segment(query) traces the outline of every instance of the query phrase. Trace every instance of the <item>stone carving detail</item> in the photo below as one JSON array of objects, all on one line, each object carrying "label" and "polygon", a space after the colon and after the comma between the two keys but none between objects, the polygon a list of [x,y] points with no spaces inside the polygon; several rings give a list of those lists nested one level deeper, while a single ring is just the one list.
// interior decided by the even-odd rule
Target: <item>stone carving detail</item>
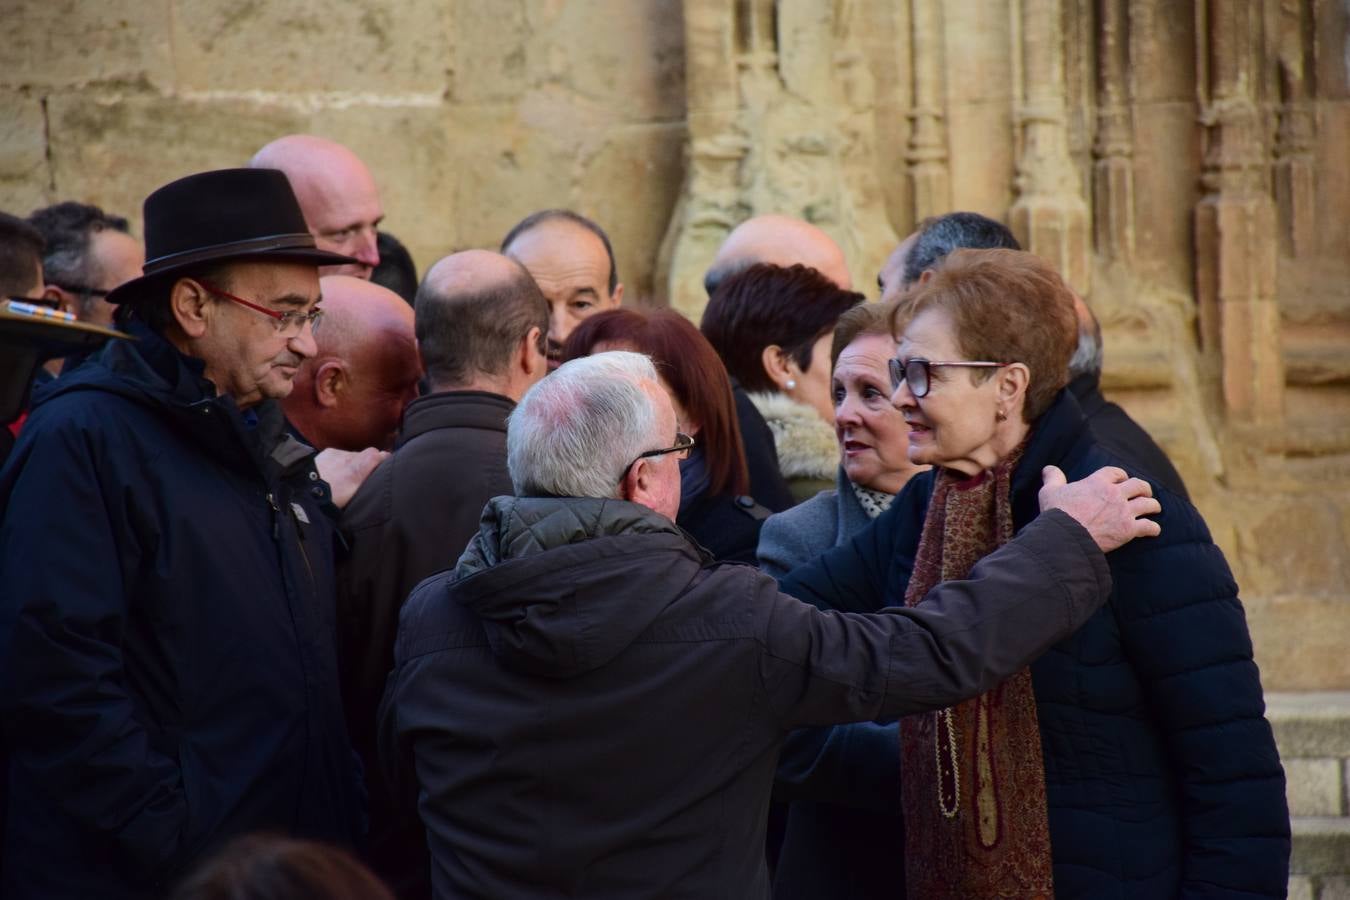
[{"label": "stone carving detail", "polygon": [[912,193],[914,222],[949,211],[951,207],[945,111],[942,41],[942,6],[939,0],[912,0],[910,7],[911,25],[910,47],[913,70],[913,107],[910,113],[912,130],[906,158]]},{"label": "stone carving detail", "polygon": [[1314,241],[1315,185],[1314,162],[1312,153],[1315,125],[1309,81],[1311,65],[1304,44],[1304,35],[1309,15],[1305,0],[1281,0],[1278,62],[1281,97],[1275,152],[1275,189],[1282,249],[1288,255],[1296,257],[1310,255]]},{"label": "stone carving detail", "polygon": [[[1283,365],[1280,350],[1280,316],[1275,294],[1276,244],[1275,204],[1267,191],[1267,172],[1262,119],[1255,93],[1256,52],[1253,40],[1259,25],[1260,8],[1246,0],[1204,0],[1197,4],[1197,57],[1201,65],[1201,124],[1206,128],[1202,183],[1206,192],[1195,212],[1197,297],[1203,350],[1220,364],[1224,410],[1236,423],[1276,427],[1282,419]],[[1269,427],[1261,434],[1270,441],[1279,432]]]},{"label": "stone carving detail", "polygon": [[1090,289],[1090,263],[1087,210],[1069,153],[1066,114],[1062,12],[1060,0],[1020,0],[1022,89],[1017,118],[1021,131],[1015,185],[1018,195],[1010,213],[1010,226],[1026,248],[1055,264],[1068,282],[1085,295]]},{"label": "stone carving detail", "polygon": [[1125,0],[1098,0],[1097,63],[1097,134],[1094,146],[1094,217],[1096,250],[1108,260],[1129,263],[1134,256],[1134,200],[1132,126],[1127,97],[1127,81],[1129,42]]},{"label": "stone carving detail", "polygon": [[695,318],[707,300],[700,281],[719,244],[733,226],[751,215],[774,212],[802,217],[828,231],[844,248],[859,283],[870,281],[888,249],[878,244],[895,239],[885,215],[877,178],[876,140],[870,121],[875,101],[871,74],[857,49],[859,21],[867,6],[853,0],[686,0],[685,11],[689,138],[688,170],[682,195],[672,219],[657,267],[657,283],[667,285],[669,305]]}]

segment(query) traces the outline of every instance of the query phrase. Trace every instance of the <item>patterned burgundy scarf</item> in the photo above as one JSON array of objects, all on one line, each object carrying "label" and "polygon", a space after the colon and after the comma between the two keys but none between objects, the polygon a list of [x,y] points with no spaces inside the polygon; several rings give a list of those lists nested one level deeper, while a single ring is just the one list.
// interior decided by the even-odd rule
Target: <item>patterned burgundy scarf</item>
[{"label": "patterned burgundy scarf", "polygon": [[[1053,880],[1042,750],[1030,669],[1024,669],[987,693],[949,709],[902,718],[900,725],[901,774],[908,900],[993,900],[1053,897]],[[905,602],[913,607],[940,581],[966,578],[975,564],[1014,536],[1009,483],[1025,444],[996,467],[964,482],[947,469],[938,473]]]}]

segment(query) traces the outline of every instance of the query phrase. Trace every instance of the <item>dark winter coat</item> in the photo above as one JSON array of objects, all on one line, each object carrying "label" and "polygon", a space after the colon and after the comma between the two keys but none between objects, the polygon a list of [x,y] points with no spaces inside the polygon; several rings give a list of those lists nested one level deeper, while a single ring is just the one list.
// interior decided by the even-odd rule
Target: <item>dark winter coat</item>
[{"label": "dark winter coat", "polygon": [[1083,374],[1073,379],[1067,387],[1075,398],[1098,444],[1125,463],[1125,468],[1132,474],[1153,480],[1184,499],[1190,500],[1183,480],[1163,450],[1144,429],[1118,405],[1107,400],[1100,390],[1099,375]]},{"label": "dark winter coat", "polygon": [[971,580],[940,585],[921,606],[868,617],[824,612],[779,594],[773,580],[746,565],[713,565],[672,522],[641,506],[616,500],[495,498],[485,513],[481,532],[454,572],[436,575],[415,589],[401,612],[395,669],[382,707],[381,746],[387,760],[419,780],[421,816],[428,828],[437,897],[765,898],[769,889],[763,855],[765,819],[779,745],[791,727],[897,715],[945,705],[984,689],[1078,626],[1109,588],[1104,559],[1084,530],[1061,512],[1049,513],[976,569]]},{"label": "dark winter coat", "polygon": [[[794,731],[784,744],[776,780],[775,799],[790,801],[774,874],[774,900],[814,900],[825,896],[835,900],[892,899],[904,881],[904,846],[903,821],[899,809],[898,725],[869,723]],[[834,488],[768,519],[762,531],[759,552],[760,569],[775,578],[852,537],[871,523],[841,465]]]},{"label": "dark winter coat", "polygon": [[358,836],[362,815],[358,768],[349,747],[339,695],[332,600],[332,525],[323,514],[329,493],[312,466],[312,449],[288,438],[276,403],[258,405],[255,424],[202,378],[202,365],[141,328],[136,341],[111,344],[40,397],[0,478],[0,584],[0,718],[8,751],[9,815],[0,892],[5,898],[152,897],[194,862],[232,836],[262,828],[349,844]]},{"label": "dark winter coat", "polygon": [[742,438],[750,480],[750,495],[772,512],[778,512],[792,507],[796,502],[779,467],[778,452],[772,431],[746,391],[733,378],[732,385],[738,425]]},{"label": "dark winter coat", "polygon": [[479,391],[438,392],[413,401],[405,412],[396,451],[376,468],[345,508],[340,522],[349,550],[339,566],[338,589],[339,641],[344,700],[353,741],[365,767],[371,802],[370,860],[403,898],[426,893],[416,883],[426,881],[425,834],[412,809],[406,810],[380,778],[376,745],[376,715],[388,673],[392,668],[399,611],[412,588],[429,575],[453,566],[477,530],[485,503],[493,496],[513,493],[506,463],[506,419],[516,404],[505,396]]},{"label": "dark winter coat", "polygon": [[[1236,584],[1196,509],[1157,483],[1161,537],[1136,540],[1108,556],[1114,583],[1110,604],[1031,666],[1044,754],[1056,896],[1083,900],[1284,897],[1287,886],[1290,838],[1283,771],[1265,712],[1261,685]],[[781,580],[784,591],[824,606],[865,612],[903,601],[935,472],[918,474],[872,527]],[[1015,526],[1024,529],[1036,514],[1042,467],[1054,463],[1075,481],[1106,465],[1125,466],[1097,444],[1067,389],[1039,420],[1011,485]]]}]

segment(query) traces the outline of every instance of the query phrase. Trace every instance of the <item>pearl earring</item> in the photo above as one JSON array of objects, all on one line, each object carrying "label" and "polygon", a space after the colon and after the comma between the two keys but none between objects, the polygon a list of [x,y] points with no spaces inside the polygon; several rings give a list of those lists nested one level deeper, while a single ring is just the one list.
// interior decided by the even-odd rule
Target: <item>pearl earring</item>
[{"label": "pearl earring", "polygon": [[996,422],[1004,422],[1007,418],[1007,414],[1004,410],[1000,410],[996,411]]},{"label": "pearl earring", "polygon": [[796,380],[789,378],[786,383],[786,389],[790,391],[796,389],[797,385]]}]

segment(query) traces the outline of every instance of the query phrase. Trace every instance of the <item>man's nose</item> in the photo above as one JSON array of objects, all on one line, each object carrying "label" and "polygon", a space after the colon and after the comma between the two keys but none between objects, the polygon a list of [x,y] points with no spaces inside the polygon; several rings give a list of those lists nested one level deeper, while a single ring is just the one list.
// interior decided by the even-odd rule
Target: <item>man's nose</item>
[{"label": "man's nose", "polygon": [[298,333],[290,337],[287,343],[290,349],[307,360],[317,355],[317,343],[313,330],[313,326],[310,322],[306,322]]},{"label": "man's nose", "polygon": [[377,246],[376,230],[372,229],[363,229],[360,233],[355,251],[350,254],[361,262],[372,267],[378,266],[380,259]]},{"label": "man's nose", "polygon": [[560,346],[565,343],[572,329],[564,308],[561,305],[553,308],[550,312],[548,339]]}]

